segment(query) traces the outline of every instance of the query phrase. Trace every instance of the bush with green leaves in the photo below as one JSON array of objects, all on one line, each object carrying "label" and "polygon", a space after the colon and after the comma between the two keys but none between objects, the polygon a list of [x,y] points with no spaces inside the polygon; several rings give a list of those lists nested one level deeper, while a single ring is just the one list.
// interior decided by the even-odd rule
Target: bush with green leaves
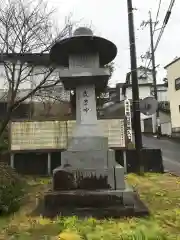
[{"label": "bush with green leaves", "polygon": [[[0,151],[1,153],[8,150],[8,130],[7,127],[1,135],[0,138]],[[0,129],[1,127],[1,121],[0,123]]]},{"label": "bush with green leaves", "polygon": [[0,163],[0,213],[2,214],[6,214],[14,212],[18,210],[21,204],[22,199],[24,195],[24,191],[25,187],[23,179],[16,173],[14,169],[11,168],[11,167],[4,163]]}]

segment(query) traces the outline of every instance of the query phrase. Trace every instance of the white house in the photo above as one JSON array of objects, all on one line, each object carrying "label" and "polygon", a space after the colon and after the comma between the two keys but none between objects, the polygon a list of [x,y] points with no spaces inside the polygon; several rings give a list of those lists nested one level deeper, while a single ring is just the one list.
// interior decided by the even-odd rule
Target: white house
[{"label": "white house", "polygon": [[[139,96],[140,100],[153,95],[154,90],[153,85],[153,79],[152,70],[141,66],[137,70],[138,79],[139,91]],[[155,114],[151,116],[145,116],[145,115],[141,113],[141,128],[142,132],[151,132],[155,133],[156,131],[156,116]],[[126,98],[127,98],[132,101],[132,81],[131,72],[128,72],[126,76],[126,81],[123,86],[121,90],[122,92],[122,100]],[[167,97],[167,87],[163,84],[157,84],[158,103],[159,102],[163,102],[168,100]],[[169,113],[164,113],[160,111],[160,122],[163,123],[171,120],[170,119]]]},{"label": "white house", "polygon": [[157,93],[158,101],[161,102],[167,102],[168,100],[168,90],[167,86],[163,83],[164,84],[157,84]]},{"label": "white house", "polygon": [[180,137],[180,58],[177,58],[175,59],[167,65],[166,64],[165,68],[167,72],[168,88],[168,98],[170,103],[171,119],[172,136],[175,137]]},{"label": "white house", "polygon": [[[19,71],[21,71],[21,76],[16,97],[16,99],[21,98],[25,96],[33,90],[44,78],[48,70],[51,65],[49,59],[49,54],[33,54],[29,53],[25,54],[5,54],[2,56],[3,61],[0,60],[0,103],[4,110],[0,114],[3,119],[6,108],[5,104],[7,103],[8,99],[8,80],[5,73],[4,62],[9,63],[11,68],[12,68],[15,75],[14,82],[16,86],[17,80],[18,82]],[[70,102],[70,91],[65,91],[63,86],[60,81],[56,86],[43,90],[37,91],[35,95],[31,96],[24,101],[27,105],[27,107],[33,103],[39,109],[40,105],[44,106],[45,100],[49,105],[49,101],[54,103],[55,97],[58,101],[60,113],[63,107],[63,104],[59,104],[65,102],[66,108],[67,106],[66,102]],[[48,77],[45,84],[51,84],[59,79],[59,72],[61,69],[57,67]],[[21,66],[23,70],[20,70],[20,66]],[[12,77],[10,74],[10,79]],[[30,72],[28,71],[33,70]]]},{"label": "white house", "polygon": [[[12,76],[12,74],[14,74],[14,80],[15,86],[18,81],[20,83],[19,84],[18,88],[20,96],[27,94],[30,90],[35,88],[44,78],[49,71],[49,66],[50,68],[51,64],[49,57],[49,54],[27,53],[25,54],[3,54],[3,56],[1,56],[0,63],[0,88],[7,92],[8,86],[8,80],[7,80],[4,66],[4,62],[6,63],[10,63],[9,69],[12,68],[12,71],[8,70],[9,71],[8,75],[10,75],[10,80]],[[59,79],[59,73],[61,69],[59,67],[55,67],[54,71],[48,76],[44,85],[53,83]],[[67,99],[68,96],[64,92],[63,84],[60,82],[56,85],[57,87],[51,89],[48,89],[48,92],[51,93],[54,91],[60,93],[62,90],[62,97],[64,97]],[[19,75],[21,76],[19,80],[21,81],[17,80]],[[14,72],[10,74],[11,71]],[[20,68],[20,64],[21,66],[21,71]]]}]

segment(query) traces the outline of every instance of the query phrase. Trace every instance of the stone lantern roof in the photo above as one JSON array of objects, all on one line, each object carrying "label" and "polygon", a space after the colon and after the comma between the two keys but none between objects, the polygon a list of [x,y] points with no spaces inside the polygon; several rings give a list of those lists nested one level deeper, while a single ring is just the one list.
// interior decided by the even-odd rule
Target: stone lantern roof
[{"label": "stone lantern roof", "polygon": [[117,48],[115,44],[108,40],[97,36],[94,36],[92,31],[89,28],[81,27],[77,29],[76,29],[72,37],[66,38],[55,43],[53,47],[51,48],[50,55],[51,61],[57,64],[57,65],[61,65],[67,67],[69,66],[69,55],[74,54],[88,54],[97,53],[99,54],[99,58],[100,66],[102,67],[107,64],[109,63],[116,57],[117,53]]}]

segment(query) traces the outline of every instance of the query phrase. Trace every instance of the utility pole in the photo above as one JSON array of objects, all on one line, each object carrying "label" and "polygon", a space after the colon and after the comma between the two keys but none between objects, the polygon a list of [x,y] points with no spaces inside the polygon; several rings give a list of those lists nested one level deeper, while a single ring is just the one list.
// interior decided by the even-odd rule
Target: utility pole
[{"label": "utility pole", "polygon": [[[145,56],[142,56],[143,58],[150,59],[152,63],[152,72],[153,82],[154,96],[158,103],[157,85],[156,78],[156,73],[155,56],[154,41],[153,36],[155,31],[160,29],[154,29],[153,31],[153,25],[154,23],[156,27],[156,25],[159,22],[152,22],[151,12],[149,10],[149,21],[143,21],[141,25],[141,27],[145,26],[146,27],[149,23],[150,29],[150,40],[151,44],[150,48],[151,50],[147,52]],[[159,114],[159,108],[157,108],[156,115],[156,130],[157,136],[158,138],[161,134],[161,128]]]},{"label": "utility pole", "polygon": [[141,124],[140,116],[139,99],[139,91],[137,73],[137,69],[136,50],[135,39],[134,28],[133,9],[132,4],[132,0],[127,0],[128,15],[129,31],[130,52],[131,66],[131,75],[132,83],[133,111],[134,133],[135,131],[135,146],[137,153],[139,174],[143,174],[144,170],[144,166],[142,156],[141,157],[142,143]]},{"label": "utility pole", "polygon": [[[155,56],[154,46],[153,35],[153,24],[151,14],[151,12],[149,12],[149,15],[150,19],[149,17],[150,31],[151,47],[151,54],[152,68],[153,80],[154,92],[154,96],[157,101],[158,101],[157,89],[156,74]],[[157,108],[156,115],[156,130],[158,138],[161,133],[161,129],[159,115],[159,108]]]}]

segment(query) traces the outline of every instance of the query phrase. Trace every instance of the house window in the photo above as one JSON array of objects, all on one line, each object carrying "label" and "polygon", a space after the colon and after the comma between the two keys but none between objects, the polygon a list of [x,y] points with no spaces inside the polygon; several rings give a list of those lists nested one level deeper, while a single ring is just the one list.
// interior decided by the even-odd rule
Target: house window
[{"label": "house window", "polygon": [[176,79],[175,80],[175,89],[178,90],[180,89],[180,77]]}]

